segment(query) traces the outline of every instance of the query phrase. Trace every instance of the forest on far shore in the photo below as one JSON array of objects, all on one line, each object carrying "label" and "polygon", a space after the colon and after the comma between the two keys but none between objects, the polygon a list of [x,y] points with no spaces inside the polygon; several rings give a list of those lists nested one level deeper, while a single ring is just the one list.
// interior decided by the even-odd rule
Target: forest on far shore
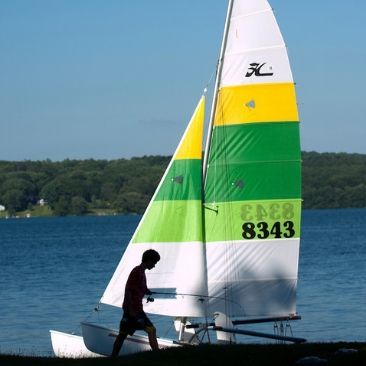
[{"label": "forest on far shore", "polygon": [[[74,215],[119,213],[124,214],[139,214],[143,213],[159,182],[171,158],[167,156],[145,156],[137,158],[112,160],[65,160],[57,163],[50,160],[38,161],[0,161],[0,217],[11,216],[26,212],[32,215]],[[366,154],[302,152],[302,187],[303,207],[307,209],[366,207]]]}]

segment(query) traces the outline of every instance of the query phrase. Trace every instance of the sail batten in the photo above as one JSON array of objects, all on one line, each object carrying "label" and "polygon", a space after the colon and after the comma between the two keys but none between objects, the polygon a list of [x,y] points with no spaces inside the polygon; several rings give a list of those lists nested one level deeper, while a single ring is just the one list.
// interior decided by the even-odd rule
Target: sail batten
[{"label": "sail batten", "polygon": [[247,49],[239,51],[233,52],[227,52],[226,57],[230,56],[243,55],[247,53],[255,52],[260,51],[269,50],[273,50],[286,48],[286,44],[284,43],[282,44],[281,44],[270,46],[257,48]]},{"label": "sail batten", "polygon": [[236,19],[242,19],[246,17],[254,16],[260,14],[270,12],[273,10],[269,7],[269,8],[253,12],[240,14],[233,16],[232,15],[232,19],[238,20]]}]

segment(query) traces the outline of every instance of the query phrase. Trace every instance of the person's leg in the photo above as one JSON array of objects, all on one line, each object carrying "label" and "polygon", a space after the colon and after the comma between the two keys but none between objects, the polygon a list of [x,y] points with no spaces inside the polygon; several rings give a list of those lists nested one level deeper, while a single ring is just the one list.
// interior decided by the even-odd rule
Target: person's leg
[{"label": "person's leg", "polygon": [[118,356],[124,341],[126,339],[127,335],[127,333],[122,332],[122,333],[120,332],[117,337],[115,341],[113,346],[113,350],[111,356],[112,357],[116,357]]},{"label": "person's leg", "polygon": [[153,326],[148,326],[146,329],[146,331],[148,335],[149,343],[153,351],[154,350],[159,350],[159,347],[156,335],[156,328],[152,325]]},{"label": "person's leg", "polygon": [[156,331],[154,332],[152,332],[148,334],[150,346],[151,346],[152,350],[159,350],[159,347],[156,335]]},{"label": "person's leg", "polygon": [[148,335],[149,343],[152,350],[159,350],[158,342],[157,340],[156,333],[156,329],[155,327],[145,313],[142,313],[140,318],[137,321],[140,326],[141,324],[141,328],[138,329],[143,329]]}]

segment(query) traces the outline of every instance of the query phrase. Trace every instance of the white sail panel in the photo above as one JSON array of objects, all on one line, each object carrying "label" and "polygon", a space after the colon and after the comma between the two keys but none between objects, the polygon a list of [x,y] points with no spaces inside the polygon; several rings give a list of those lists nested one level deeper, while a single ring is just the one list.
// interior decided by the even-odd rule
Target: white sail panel
[{"label": "white sail panel", "polygon": [[285,316],[296,313],[296,296],[297,272],[299,249],[299,239],[288,239],[286,240],[256,240],[248,242],[224,242],[208,243],[207,248],[208,283],[210,303],[210,311],[220,311],[233,316],[255,317],[268,316]]},{"label": "white sail panel", "polygon": [[228,86],[248,84],[258,84],[274,82],[292,82],[293,80],[288,58],[285,44],[272,10],[266,1],[262,1],[258,3],[245,1],[234,1],[233,11],[231,16],[223,64],[222,75],[220,86]]},{"label": "white sail panel", "polygon": [[[285,83],[294,81],[289,64],[288,56],[285,47],[282,46],[269,49],[260,49],[253,51],[247,51],[235,54],[226,54],[224,65],[222,72],[222,79],[221,84],[223,87],[228,86],[233,86],[247,84],[255,84],[272,82],[275,83]],[[252,64],[257,64],[259,68],[261,64],[265,64],[261,68],[261,73],[273,74],[260,78],[254,76],[256,75],[246,76],[251,74],[253,68]]]},{"label": "white sail panel", "polygon": [[[278,27],[276,20],[272,11],[270,10],[264,12],[256,13],[246,16],[232,16],[229,30],[226,51],[226,53],[237,53],[245,51],[272,47],[277,46],[284,45],[283,39]],[[259,23],[261,26],[257,27]]]}]

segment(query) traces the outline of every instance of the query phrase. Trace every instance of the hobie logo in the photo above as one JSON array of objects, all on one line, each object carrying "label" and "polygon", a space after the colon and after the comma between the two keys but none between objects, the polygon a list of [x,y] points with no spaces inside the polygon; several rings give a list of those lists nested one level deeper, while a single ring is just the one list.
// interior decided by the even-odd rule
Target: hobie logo
[{"label": "hobie logo", "polygon": [[[273,74],[273,72],[262,72],[262,69],[265,64],[266,66],[266,63],[261,63],[263,64],[257,63],[251,63],[245,76],[246,77],[251,77],[252,75],[257,76],[272,76]],[[270,70],[273,68],[269,67]]]}]

